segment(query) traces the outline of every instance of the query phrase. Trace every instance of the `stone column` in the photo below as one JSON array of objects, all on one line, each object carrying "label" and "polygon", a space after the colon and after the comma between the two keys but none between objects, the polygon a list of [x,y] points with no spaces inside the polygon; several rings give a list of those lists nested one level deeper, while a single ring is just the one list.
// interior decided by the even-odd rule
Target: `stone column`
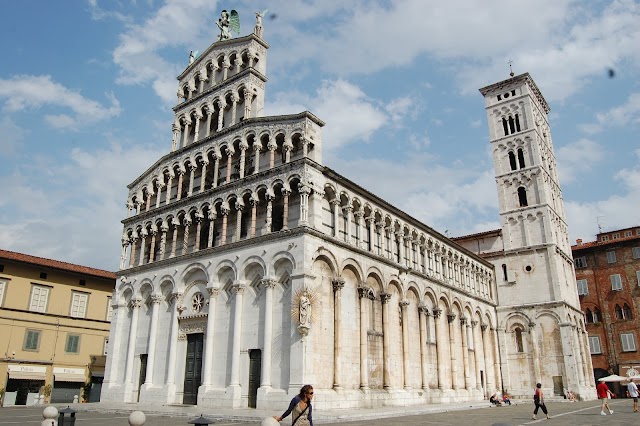
[{"label": "stone column", "polygon": [[242,216],[242,212],[244,208],[244,204],[242,204],[238,202],[236,202],[235,206],[237,214],[236,215],[236,222],[235,237],[235,241],[240,241],[241,239],[241,234]]},{"label": "stone column", "polygon": [[194,142],[198,141],[199,139],[199,130],[200,120],[202,119],[202,115],[198,113],[197,115],[196,113],[196,118],[194,130]]},{"label": "stone column", "polygon": [[214,152],[214,173],[212,185],[212,188],[217,188],[218,184],[219,165],[220,155],[220,154]]},{"label": "stone column", "polygon": [[232,125],[236,124],[237,118],[237,103],[239,99],[238,100],[237,94],[233,93],[231,97],[232,104],[231,107],[231,121],[230,125],[232,126]]},{"label": "stone column", "polygon": [[533,365],[534,375],[536,383],[541,383],[541,371],[539,355],[539,351],[537,337],[535,330],[535,323],[531,322],[529,325],[529,331],[531,343],[531,349]]},{"label": "stone column", "polygon": [[163,298],[161,295],[154,294],[151,298],[152,312],[148,340],[148,347],[147,351],[148,355],[147,362],[147,366],[145,378],[145,385],[153,385],[153,377],[156,347],[158,319],[158,314],[159,306]]},{"label": "stone column", "polygon": [[283,226],[282,230],[287,230],[289,229],[288,225],[289,215],[289,198],[291,191],[283,188],[281,192],[283,196]]},{"label": "stone column", "polygon": [[209,211],[207,219],[209,220],[209,232],[208,236],[207,247],[209,248],[213,247],[213,242],[215,227],[215,220],[217,216],[215,211]]},{"label": "stone column", "polygon": [[155,208],[159,208],[161,200],[162,190],[165,186],[164,182],[157,181],[156,186],[157,184],[157,194]]},{"label": "stone column", "polygon": [[583,335],[584,331],[577,328],[578,337],[577,335],[579,349],[580,351],[583,370],[582,370],[584,381],[584,386],[589,386],[592,380],[590,378],[591,375],[588,369],[587,354],[586,347],[584,346],[584,342]]},{"label": "stone column", "polygon": [[217,131],[221,131],[223,129],[223,125],[224,111],[227,105],[225,101],[224,100],[220,100],[218,101],[219,109],[219,113],[217,127]]},{"label": "stone column", "polygon": [[132,299],[131,302],[132,314],[129,332],[125,370],[125,384],[132,385],[133,369],[134,357],[137,332],[137,326],[139,313],[139,309],[142,304],[142,299]]},{"label": "stone column", "polygon": [[239,147],[240,151],[239,166],[239,178],[241,179],[245,177],[245,164],[246,150],[248,149],[248,145],[245,140],[241,143]]},{"label": "stone column", "polygon": [[460,388],[457,375],[457,363],[455,353],[456,348],[455,335],[455,328],[454,323],[456,315],[450,312],[447,316],[447,320],[449,324],[449,333],[450,355],[451,374],[452,384],[452,388],[457,391]]},{"label": "stone column", "polygon": [[312,190],[308,186],[303,184],[299,184],[298,189],[300,197],[300,216],[298,226],[305,226],[309,224],[308,218],[309,206],[309,196]]},{"label": "stone column", "polygon": [[188,191],[188,197],[192,197],[193,191],[195,176],[196,165],[192,164],[189,164],[189,171],[190,173]]},{"label": "stone column", "polygon": [[157,230],[155,225],[153,225],[151,233],[152,235],[150,246],[150,250],[148,263],[152,263],[154,262],[155,252],[155,244],[156,240]]},{"label": "stone column", "polygon": [[209,295],[209,300],[207,316],[207,325],[205,339],[204,364],[203,368],[202,385],[205,386],[211,386],[212,382],[213,362],[214,358],[213,354],[214,346],[215,326],[216,306],[217,298],[219,294],[219,289],[214,287],[207,287],[207,291]]},{"label": "stone column", "polygon": [[411,388],[410,384],[409,369],[409,326],[408,311],[408,307],[410,303],[408,300],[402,300],[400,304],[402,319],[402,332],[403,354],[404,390],[410,390]]},{"label": "stone column", "polygon": [[263,279],[261,283],[265,286],[265,300],[264,327],[263,331],[264,335],[264,345],[263,364],[261,382],[261,387],[271,387],[271,364],[272,352],[273,330],[273,291],[277,281],[273,279]]},{"label": "stone column", "polygon": [[462,341],[463,361],[463,371],[464,375],[465,389],[470,390],[472,389],[471,385],[471,381],[469,365],[469,358],[468,335],[468,329],[467,318],[463,317],[460,320]]},{"label": "stone column", "polygon": [[[583,342],[585,349],[585,354],[587,361],[587,373],[588,373],[587,377],[593,378],[593,369],[592,360],[590,354],[590,350],[588,338],[588,333],[583,329]],[[590,387],[594,387],[594,383],[592,378],[592,380],[587,380],[587,385]]]},{"label": "stone column", "polygon": [[184,235],[182,248],[181,255],[183,255],[187,254],[187,252],[189,237],[190,230],[191,220],[190,218],[186,218],[183,220],[184,230]]},{"label": "stone column", "polygon": [[178,219],[174,218],[172,221],[173,228],[172,243],[171,252],[169,257],[171,258],[176,256],[177,236],[178,231],[178,227],[180,224]]},{"label": "stone column", "polygon": [[221,206],[221,213],[223,217],[221,233],[221,238],[220,245],[224,245],[226,244],[227,234],[227,228],[228,220],[229,208],[224,206]]},{"label": "stone column", "polygon": [[283,149],[285,154],[285,163],[289,163],[290,161],[291,152],[293,149],[293,145],[289,142],[290,143],[286,143],[283,145]]},{"label": "stone column", "polygon": [[405,248],[405,235],[403,231],[399,231],[396,235],[397,235],[398,241],[398,263],[406,266],[407,261],[406,257]]},{"label": "stone column", "polygon": [[391,297],[391,294],[387,293],[380,294],[382,306],[382,315],[383,337],[383,389],[390,389],[390,367],[389,363],[390,349],[390,340],[389,317],[389,310],[388,303]]},{"label": "stone column", "polygon": [[243,304],[242,302],[245,286],[241,284],[234,284],[233,290],[235,294],[234,313],[233,331],[232,340],[231,367],[230,387],[240,387],[239,378],[240,360],[241,338],[242,326],[241,328]]},{"label": "stone column", "polygon": [[265,230],[265,234],[267,234],[271,233],[272,227],[272,212],[273,202],[274,196],[267,193],[266,196],[267,201],[266,216]]},{"label": "stone column", "polygon": [[380,222],[379,222],[375,224],[376,228],[376,234],[377,246],[378,246],[376,255],[377,254],[381,256],[385,256],[384,255],[382,240],[382,234],[384,231],[384,223]]},{"label": "stone column", "polygon": [[420,343],[421,367],[422,386],[423,390],[427,391],[429,390],[428,375],[427,366],[428,362],[427,345],[427,318],[429,315],[429,310],[425,305],[421,305],[418,307],[419,313]]},{"label": "stone column", "polygon": [[343,207],[343,214],[345,218],[346,222],[345,227],[345,242],[349,243],[350,245],[352,242],[352,236],[351,232],[352,224],[352,220],[353,206],[349,205]]},{"label": "stone column", "polygon": [[171,299],[171,320],[169,332],[170,332],[169,343],[169,352],[167,364],[167,372],[166,385],[171,385],[175,384],[175,371],[177,351],[178,325],[178,319],[179,313],[183,308],[181,304],[182,302],[182,293],[173,293]]},{"label": "stone column", "polygon": [[225,152],[227,156],[226,179],[226,184],[230,183],[231,179],[232,159],[233,156],[235,152],[234,150],[227,146],[225,150]]},{"label": "stone column", "polygon": [[165,205],[167,205],[170,203],[172,188],[172,182],[174,175],[175,174],[171,173],[168,176],[167,188],[166,192]]},{"label": "stone column", "polygon": [[245,120],[249,118],[251,118],[252,114],[251,115],[252,99],[253,96],[250,90],[246,89],[245,89],[243,94],[244,96],[244,118]]},{"label": "stone column", "polygon": [[360,301],[360,389],[365,390],[369,389],[368,382],[368,330],[369,320],[367,308],[370,290],[362,285],[357,288]]},{"label": "stone column", "polygon": [[330,203],[333,207],[334,225],[335,223],[334,230],[334,235],[332,235],[336,238],[339,238],[340,221],[339,208],[340,201],[338,199],[334,199],[330,201]]},{"label": "stone column", "polygon": [[273,169],[275,164],[275,152],[277,148],[277,146],[276,142],[270,139],[267,144],[267,148],[269,152],[269,169]]},{"label": "stone column", "polygon": [[251,215],[250,234],[250,238],[251,238],[255,237],[256,231],[256,227],[257,207],[258,201],[252,197],[249,200],[249,201],[251,208]]},{"label": "stone column", "polygon": [[211,122],[213,114],[214,113],[213,106],[209,105],[207,107],[207,113],[206,132],[205,137],[206,137],[210,136]]},{"label": "stone column", "polygon": [[138,265],[143,265],[144,261],[146,244],[146,238],[148,234],[146,230],[147,229],[142,229],[142,230],[140,234],[140,242],[141,240],[140,247],[140,253]]},{"label": "stone column", "polygon": [[571,336],[572,344],[574,351],[573,351],[576,364],[577,364],[577,375],[580,387],[583,387],[585,383],[584,382],[584,376],[583,363],[582,352],[580,348],[578,339],[577,338],[578,334],[577,333],[577,327],[573,324]]},{"label": "stone column", "polygon": [[205,160],[203,160],[202,163],[202,169],[200,183],[200,188],[199,193],[203,193],[206,188],[206,177],[207,167],[209,163]]},{"label": "stone column", "polygon": [[176,200],[179,201],[182,197],[182,193],[183,177],[186,171],[182,169],[179,169],[178,172],[179,178],[178,176],[177,193]]},{"label": "stone column", "polygon": [[161,237],[160,241],[159,252],[158,254],[159,260],[163,260],[165,256],[166,250],[166,239],[168,228],[168,226],[164,220],[161,226]]},{"label": "stone column", "polygon": [[344,279],[339,277],[333,279],[332,282],[334,293],[334,382],[333,389],[338,390],[343,389],[340,383],[342,378],[341,369],[341,352],[342,346],[341,335],[342,313],[342,304],[341,291],[345,283]]},{"label": "stone column", "polygon": [[186,147],[188,142],[188,138],[190,131],[191,120],[186,120],[184,129],[185,129],[183,134],[182,147]]},{"label": "stone column", "polygon": [[137,235],[134,231],[134,233],[130,239],[131,250],[130,254],[129,265],[131,267],[135,266],[135,255],[137,242],[138,240]]},{"label": "stone column", "polygon": [[354,215],[356,226],[356,238],[358,242],[358,247],[365,249],[366,249],[362,228],[362,220],[364,215],[364,211],[361,209],[354,213]]},{"label": "stone column", "polygon": [[474,344],[474,359],[475,363],[476,385],[476,389],[480,391],[482,390],[481,365],[480,357],[481,353],[481,347],[482,345],[480,340],[478,337],[478,321],[473,320],[471,323],[472,336]]},{"label": "stone column", "polygon": [[199,251],[200,242],[201,236],[201,228],[203,216],[203,215],[199,212],[195,214],[196,226],[195,244],[193,249],[192,252],[196,252]]},{"label": "stone column", "polygon": [[146,191],[145,196],[146,194],[145,201],[145,211],[148,212],[150,208],[150,201],[153,194],[149,191]]},{"label": "stone column", "polygon": [[[369,239],[368,237],[368,251],[372,253],[374,253],[374,249],[375,243],[374,245],[375,232],[374,228],[375,224],[375,218],[372,216],[365,218],[367,225]],[[367,248],[366,245],[365,248]]]},{"label": "stone column", "polygon": [[433,309],[434,322],[436,334],[436,363],[437,369],[438,387],[440,390],[444,390],[445,378],[445,369],[440,367],[445,364],[444,344],[445,346],[443,331],[443,326],[441,323],[441,316],[442,310],[438,308]]},{"label": "stone column", "polygon": [[495,388],[492,360],[491,352],[490,333],[487,324],[482,324],[481,327],[483,344],[484,358],[485,369],[486,383],[486,397],[489,397]]},{"label": "stone column", "polygon": [[253,145],[254,153],[254,165],[255,163],[253,175],[259,172],[260,166],[260,153],[262,149],[261,143],[259,141],[255,141]]},{"label": "stone column", "polygon": [[180,128],[175,122],[172,126],[172,131],[173,135],[172,140],[172,152],[176,151],[179,137],[179,132]]},{"label": "stone column", "polygon": [[[491,337],[493,342],[492,347],[493,345],[493,360],[495,380],[496,388],[501,388],[501,378],[500,369],[499,364],[500,366],[500,361],[498,356],[498,352],[497,329],[493,328],[491,330]],[[509,365],[505,363],[505,367]],[[508,373],[504,374],[508,377]]]},{"label": "stone column", "polygon": [[126,263],[126,255],[129,244],[129,241],[123,235],[122,242],[122,248],[119,268],[122,269],[120,270],[125,269]]}]

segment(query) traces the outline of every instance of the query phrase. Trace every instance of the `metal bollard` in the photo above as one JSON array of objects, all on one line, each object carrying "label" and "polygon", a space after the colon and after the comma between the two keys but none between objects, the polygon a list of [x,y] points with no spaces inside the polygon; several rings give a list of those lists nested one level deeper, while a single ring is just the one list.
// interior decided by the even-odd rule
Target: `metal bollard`
[{"label": "metal bollard", "polygon": [[204,418],[201,413],[201,416],[188,422],[188,424],[200,425],[205,426],[215,423],[215,421],[211,419],[205,418]]},{"label": "metal bollard", "polygon": [[44,408],[43,413],[43,418],[46,419],[41,422],[41,426],[57,426],[58,424],[57,420],[56,420],[58,416],[58,411],[56,407],[52,406],[48,406]]},{"label": "metal bollard", "polygon": [[[75,426],[76,417],[75,416],[76,411],[72,409],[71,410],[69,406],[65,409],[59,410],[58,426]],[[66,414],[69,414],[69,417],[66,417]]]},{"label": "metal bollard", "polygon": [[133,411],[130,415],[128,419],[129,425],[132,426],[142,426],[145,424],[146,420],[146,415],[141,411]]}]

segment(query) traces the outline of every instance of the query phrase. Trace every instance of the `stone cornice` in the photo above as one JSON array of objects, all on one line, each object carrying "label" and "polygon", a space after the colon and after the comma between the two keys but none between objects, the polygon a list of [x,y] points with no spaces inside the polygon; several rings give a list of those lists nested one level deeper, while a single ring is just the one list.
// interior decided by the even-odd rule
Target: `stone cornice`
[{"label": "stone cornice", "polygon": [[547,114],[550,112],[549,106],[535,83],[529,73],[524,73],[479,89],[480,93],[485,96],[491,92],[496,92],[512,86],[515,84],[520,84],[524,83],[528,84],[531,89],[532,95],[540,104]]}]

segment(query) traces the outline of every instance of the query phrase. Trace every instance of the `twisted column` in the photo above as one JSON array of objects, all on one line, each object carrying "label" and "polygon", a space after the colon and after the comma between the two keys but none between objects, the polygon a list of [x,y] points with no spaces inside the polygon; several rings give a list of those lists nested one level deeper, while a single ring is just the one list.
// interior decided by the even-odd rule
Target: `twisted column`
[{"label": "twisted column", "polygon": [[226,244],[227,234],[227,228],[228,220],[229,208],[224,206],[221,206],[221,214],[223,218],[221,233],[221,240],[220,245],[224,245]]},{"label": "twisted column", "polygon": [[291,191],[286,189],[282,189],[283,201],[283,230],[288,230],[289,210],[289,198]]}]

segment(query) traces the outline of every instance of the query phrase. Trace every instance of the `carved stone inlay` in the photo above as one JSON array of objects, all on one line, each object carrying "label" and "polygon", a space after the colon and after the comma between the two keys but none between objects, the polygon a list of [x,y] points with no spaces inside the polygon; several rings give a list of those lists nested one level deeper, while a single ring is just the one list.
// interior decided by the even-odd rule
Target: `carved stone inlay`
[{"label": "carved stone inlay", "polygon": [[191,301],[191,307],[193,312],[195,313],[199,313],[202,309],[204,305],[205,301],[205,299],[202,293],[198,292],[193,295]]}]

